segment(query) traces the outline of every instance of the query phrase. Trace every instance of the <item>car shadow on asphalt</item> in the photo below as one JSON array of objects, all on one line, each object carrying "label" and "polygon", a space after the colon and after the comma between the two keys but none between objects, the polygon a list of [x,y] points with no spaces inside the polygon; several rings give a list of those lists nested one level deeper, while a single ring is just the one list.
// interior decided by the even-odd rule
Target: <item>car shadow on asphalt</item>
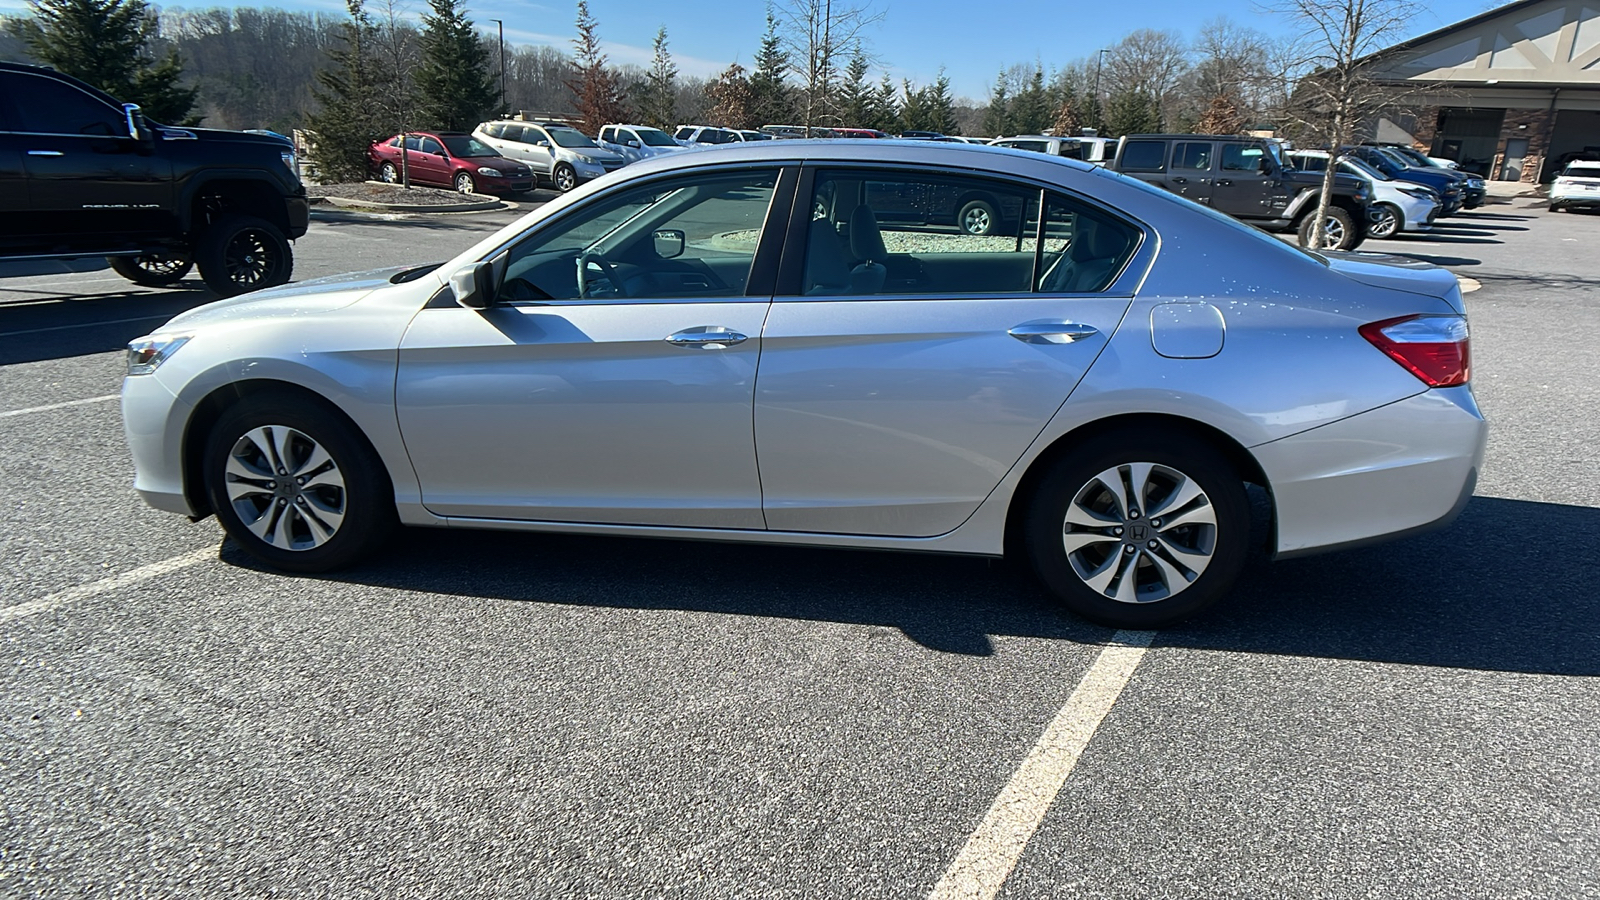
[{"label": "car shadow on asphalt", "polygon": [[[1541,674],[1600,675],[1600,558],[1600,509],[1478,497],[1450,529],[1373,547],[1274,563],[1257,553],[1238,589],[1202,616],[1158,635],[1157,645],[1220,651],[1360,660],[1373,662]],[[383,558],[324,579],[473,601],[479,599],[797,619],[892,627],[930,650],[971,655],[993,654],[992,636],[1019,636],[1090,644],[1105,642],[1112,632],[1069,615],[1017,564],[984,558],[685,541],[408,529]],[[259,568],[229,545],[223,558],[242,567]]]},{"label": "car shadow on asphalt", "polygon": [[125,349],[128,342],[149,332],[183,311],[211,302],[217,298],[196,275],[174,287],[152,290],[133,287],[93,293],[76,293],[69,298],[40,286],[8,285],[0,280],[0,365],[66,358]]}]

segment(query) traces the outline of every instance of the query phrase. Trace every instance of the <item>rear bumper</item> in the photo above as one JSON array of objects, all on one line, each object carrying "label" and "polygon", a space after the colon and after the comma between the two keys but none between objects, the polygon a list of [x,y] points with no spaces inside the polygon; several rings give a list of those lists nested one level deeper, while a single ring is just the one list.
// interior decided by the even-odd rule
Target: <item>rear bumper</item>
[{"label": "rear bumper", "polygon": [[1284,558],[1388,540],[1449,525],[1470,497],[1484,454],[1488,428],[1468,386],[1430,390],[1387,406],[1251,449],[1270,483],[1276,509],[1276,557]]}]

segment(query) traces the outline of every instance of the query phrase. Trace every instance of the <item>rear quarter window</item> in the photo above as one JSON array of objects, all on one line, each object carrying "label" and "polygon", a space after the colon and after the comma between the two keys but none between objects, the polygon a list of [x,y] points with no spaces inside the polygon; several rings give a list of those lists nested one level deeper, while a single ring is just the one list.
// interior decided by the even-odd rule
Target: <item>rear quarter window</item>
[{"label": "rear quarter window", "polygon": [[1166,151],[1166,141],[1128,141],[1123,149],[1120,169],[1127,171],[1163,171]]}]

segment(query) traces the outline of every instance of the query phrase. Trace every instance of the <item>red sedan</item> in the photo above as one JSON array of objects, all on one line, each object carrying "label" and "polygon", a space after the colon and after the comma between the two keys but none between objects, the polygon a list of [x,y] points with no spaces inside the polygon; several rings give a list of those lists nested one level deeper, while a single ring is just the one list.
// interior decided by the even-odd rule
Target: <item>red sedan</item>
[{"label": "red sedan", "polygon": [[[480,193],[502,195],[532,191],[535,186],[534,176],[526,164],[502,157],[492,148],[466,133],[438,132],[411,132],[403,136],[406,161],[412,183],[451,188],[463,193]],[[379,180],[389,183],[400,183],[402,167],[402,137],[398,135],[372,145],[369,149],[369,161]]]}]

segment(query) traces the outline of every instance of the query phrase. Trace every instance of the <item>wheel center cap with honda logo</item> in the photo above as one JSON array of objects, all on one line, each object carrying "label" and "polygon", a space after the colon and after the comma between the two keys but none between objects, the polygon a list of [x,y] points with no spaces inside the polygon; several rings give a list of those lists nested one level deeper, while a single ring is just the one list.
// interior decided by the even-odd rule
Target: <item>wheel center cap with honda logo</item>
[{"label": "wheel center cap with honda logo", "polygon": [[1145,524],[1139,523],[1129,525],[1128,529],[1129,541],[1136,543],[1145,541],[1146,539],[1148,528]]}]

